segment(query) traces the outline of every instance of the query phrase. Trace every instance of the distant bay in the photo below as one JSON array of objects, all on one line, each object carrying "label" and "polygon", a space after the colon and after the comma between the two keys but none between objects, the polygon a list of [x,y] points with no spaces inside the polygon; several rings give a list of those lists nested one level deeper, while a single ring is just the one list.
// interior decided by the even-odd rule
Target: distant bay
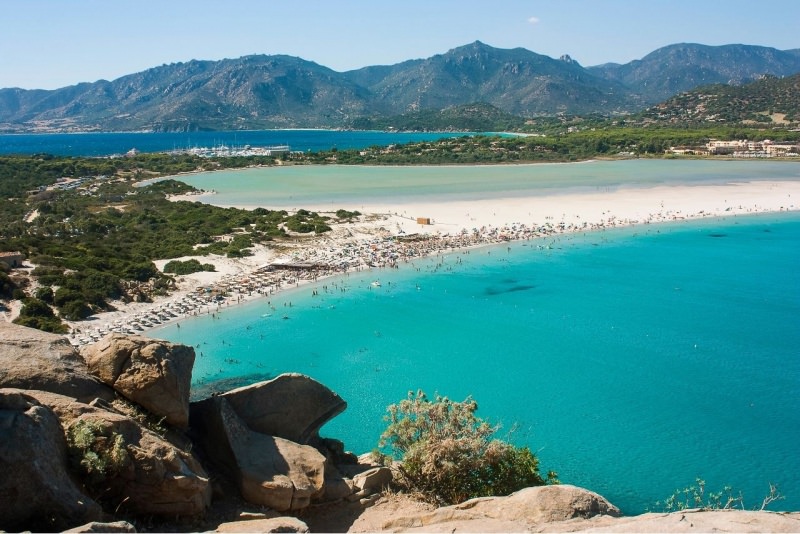
[{"label": "distant bay", "polygon": [[333,149],[354,149],[422,141],[431,141],[446,137],[459,137],[466,133],[428,132],[400,132],[304,129],[300,130],[205,131],[199,132],[125,132],[79,133],[9,134],[0,135],[0,155],[23,154],[48,154],[62,156],[76,156],[99,157],[123,154],[134,148],[141,152],[157,152],[200,147],[214,147],[222,145],[230,147],[288,145],[292,151],[319,151]]}]

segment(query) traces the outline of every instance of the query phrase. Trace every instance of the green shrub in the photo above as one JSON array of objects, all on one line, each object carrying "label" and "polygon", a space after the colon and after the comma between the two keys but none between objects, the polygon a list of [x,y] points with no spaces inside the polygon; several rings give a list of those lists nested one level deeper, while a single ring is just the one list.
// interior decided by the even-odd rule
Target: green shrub
[{"label": "green shrub", "polygon": [[239,258],[251,256],[254,254],[249,249],[243,248],[245,249],[232,249],[227,252],[226,256],[230,258]]},{"label": "green shrub", "polygon": [[73,301],[66,302],[59,310],[60,315],[67,320],[74,321],[85,319],[92,315],[93,311],[89,305],[84,302],[76,300],[71,300]]},{"label": "green shrub", "polygon": [[152,262],[141,262],[143,263],[131,264],[125,268],[122,273],[126,279],[144,282],[158,275],[158,271]]},{"label": "green shrub", "polygon": [[56,317],[21,316],[14,319],[13,323],[23,326],[57,334],[65,334],[69,332],[69,328]]},{"label": "green shrub", "polygon": [[294,215],[286,217],[285,222],[286,228],[292,232],[301,233],[309,233],[314,232],[318,234],[332,230],[326,223],[329,218],[301,209]]},{"label": "green shrub", "polygon": [[397,467],[400,477],[395,479],[409,490],[418,492],[427,499],[438,504],[456,504],[475,497],[509,494],[525,487],[557,483],[556,474],[552,472],[543,477],[539,473],[538,458],[526,447],[518,447],[492,437],[498,428],[476,416],[477,404],[471,397],[462,402],[454,402],[445,397],[437,396],[432,402],[420,391],[415,394],[410,391],[406,400],[389,406],[386,419],[390,423],[381,437],[379,447],[389,447],[390,456],[401,462]]},{"label": "green shrub", "polygon": [[[62,285],[64,278],[64,269],[38,266],[32,271],[32,275],[43,285]],[[46,258],[32,258],[32,261],[50,261]]]},{"label": "green shrub", "polygon": [[15,282],[4,272],[0,271],[0,298],[6,299],[13,298],[14,293],[18,288]]},{"label": "green shrub", "polygon": [[349,211],[344,209],[340,209],[335,212],[336,217],[339,219],[343,219],[350,220],[361,215],[360,211]]},{"label": "green shrub", "polygon": [[86,297],[78,290],[72,289],[65,287],[61,287],[55,291],[53,298],[53,303],[58,307],[63,307],[68,303],[73,301],[84,302]]},{"label": "green shrub", "polygon": [[69,330],[54,313],[51,307],[45,302],[37,298],[28,297],[23,300],[23,304],[19,316],[13,322],[20,325],[45,331],[55,333],[67,333]]},{"label": "green shrub", "polygon": [[23,301],[23,305],[20,311],[20,316],[27,317],[54,317],[53,311],[48,304],[37,298],[25,298]]},{"label": "green shrub", "polygon": [[180,275],[184,275],[203,271],[214,272],[216,267],[212,264],[201,264],[197,259],[192,259],[185,261],[173,260],[165,264],[163,269],[164,273],[168,273]]},{"label": "green shrub", "polygon": [[11,292],[11,298],[14,300],[24,300],[27,296],[23,289],[18,288],[14,288]]},{"label": "green shrub", "polygon": [[34,294],[35,298],[40,300],[49,304],[54,304],[54,293],[52,287],[48,286],[42,286],[37,288]]},{"label": "green shrub", "polygon": [[96,422],[82,420],[78,420],[67,429],[66,436],[70,461],[74,469],[83,475],[89,484],[96,484],[102,482],[105,478],[117,475],[129,464],[130,460],[124,441],[123,436]]},{"label": "green shrub", "polygon": [[[698,477],[694,484],[677,490],[663,501],[655,502],[655,511],[666,513],[690,509],[716,510],[745,509],[744,497],[741,491],[735,492],[730,486],[726,486],[717,492],[706,492],[706,481]],[[778,490],[777,486],[769,483],[769,492],[764,498],[759,508],[754,508],[754,510],[764,511],[770,503],[786,498]]]}]

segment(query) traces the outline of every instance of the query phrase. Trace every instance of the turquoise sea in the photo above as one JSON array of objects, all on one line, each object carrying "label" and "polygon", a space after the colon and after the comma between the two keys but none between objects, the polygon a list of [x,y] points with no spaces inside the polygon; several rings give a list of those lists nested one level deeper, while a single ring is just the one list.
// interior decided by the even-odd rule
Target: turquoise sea
[{"label": "turquoise sea", "polygon": [[[713,492],[727,485],[743,492],[747,507],[757,507],[773,482],[787,498],[769,508],[800,510],[800,213],[794,212],[633,227],[476,249],[420,260],[397,269],[350,274],[235,307],[153,331],[151,335],[196,346],[195,387],[222,380],[261,379],[285,372],[303,372],[332,388],[348,402],[348,409],[323,428],[323,435],[342,439],[348,449],[361,453],[376,447],[386,407],[416,388],[461,400],[470,394],[479,402],[479,414],[511,431],[511,439],[538,452],[543,470],[556,470],[563,482],[583,486],[603,494],[627,513],[640,513],[701,476]],[[797,179],[800,166],[794,163],[655,161],[543,166],[536,171],[549,175],[553,191],[563,188],[613,187],[643,179],[642,187],[661,182],[702,183],[758,179]],[[315,197],[313,176],[291,187],[273,177],[286,169],[265,169],[261,181],[250,185],[253,201],[269,207],[292,194],[303,195],[310,204],[328,201],[324,192]],[[505,188],[504,168],[482,167],[482,177],[493,180],[491,189]],[[221,199],[230,180],[200,175],[186,181],[214,182]],[[384,170],[371,169],[372,182],[380,183]],[[386,196],[404,188],[402,180],[385,191]],[[450,168],[450,172],[469,176],[472,168]],[[354,187],[352,195],[379,195]],[[599,181],[581,183],[586,173]],[[437,193],[444,200],[449,194],[446,187]]]}]

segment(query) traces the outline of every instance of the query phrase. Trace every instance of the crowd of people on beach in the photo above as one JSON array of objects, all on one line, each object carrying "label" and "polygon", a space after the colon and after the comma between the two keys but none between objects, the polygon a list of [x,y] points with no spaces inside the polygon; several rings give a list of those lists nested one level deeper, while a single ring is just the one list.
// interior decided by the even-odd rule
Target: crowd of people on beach
[{"label": "crowd of people on beach", "polygon": [[617,227],[706,217],[714,214],[701,211],[693,214],[669,211],[663,211],[639,220],[621,219],[609,214],[602,221],[591,223],[578,220],[572,222],[549,220],[542,224],[515,223],[498,227],[490,226],[462,230],[455,233],[434,233],[408,234],[388,231],[384,228],[372,236],[329,237],[324,234],[295,248],[282,259],[255,269],[251,272],[224,276],[215,283],[198,287],[194,292],[157,303],[144,310],[99,326],[84,328],[74,328],[68,339],[76,346],[95,342],[108,333],[140,334],[147,330],[188,317],[219,312],[225,307],[262,296],[271,296],[284,289],[336,275],[376,268],[393,268],[416,259],[443,254],[469,248],[506,242],[539,239],[566,233],[597,231]]}]

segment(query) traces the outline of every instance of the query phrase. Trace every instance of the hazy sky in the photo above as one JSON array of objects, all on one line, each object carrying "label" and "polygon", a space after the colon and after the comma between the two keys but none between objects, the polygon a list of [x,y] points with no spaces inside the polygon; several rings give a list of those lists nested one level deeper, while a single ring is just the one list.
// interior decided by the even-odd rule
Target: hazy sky
[{"label": "hazy sky", "polygon": [[233,58],[253,54],[284,54],[297,56],[340,71],[429,57],[478,40],[498,48],[522,48],[553,57],[568,54],[585,66],[638,59],[658,48],[673,43],[690,42],[712,45],[740,43],[787,49],[800,48],[800,0],[773,0],[763,3],[746,0],[412,0],[231,0],[0,0],[0,87],[12,87],[53,89],[85,81],[110,80],[166,63],[203,59]]}]

